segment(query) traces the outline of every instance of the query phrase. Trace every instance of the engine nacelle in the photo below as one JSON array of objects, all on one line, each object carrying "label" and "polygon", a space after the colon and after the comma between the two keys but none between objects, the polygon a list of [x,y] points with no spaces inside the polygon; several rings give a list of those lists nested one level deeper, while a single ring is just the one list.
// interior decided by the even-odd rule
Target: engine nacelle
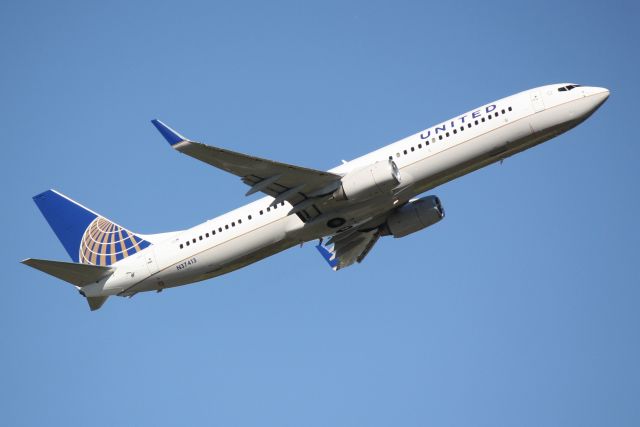
[{"label": "engine nacelle", "polygon": [[397,210],[388,218],[384,232],[384,234],[389,234],[396,238],[401,238],[430,226],[440,221],[445,215],[439,199],[435,196],[430,196],[411,201]]},{"label": "engine nacelle", "polygon": [[367,200],[390,192],[399,185],[401,181],[399,171],[395,163],[391,158],[385,162],[378,162],[360,169],[351,172],[344,176],[341,181],[341,186],[335,191],[333,195],[336,200]]}]

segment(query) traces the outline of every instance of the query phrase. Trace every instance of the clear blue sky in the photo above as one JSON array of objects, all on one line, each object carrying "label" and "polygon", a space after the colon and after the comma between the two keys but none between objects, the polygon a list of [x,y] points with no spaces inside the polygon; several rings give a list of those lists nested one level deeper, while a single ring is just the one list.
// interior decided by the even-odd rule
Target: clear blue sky
[{"label": "clear blue sky", "polygon": [[[124,425],[331,426],[636,426],[640,425],[640,312],[638,158],[638,2],[632,1],[440,2],[143,2],[40,2],[11,0],[0,3],[0,122],[3,136],[2,179],[6,195],[0,215],[7,237],[1,259],[3,276],[0,310],[0,425],[15,426]],[[172,151],[148,121],[158,116],[192,139],[286,162],[327,169],[476,106],[534,86],[565,81],[609,87],[611,99],[586,123],[549,143],[436,189],[448,217],[432,228],[403,239],[382,239],[364,263],[334,274],[311,245],[296,248],[229,275],[195,285],[127,299],[112,298],[95,314],[71,286],[19,264],[22,258],[69,259],[30,197],[49,188],[57,189],[135,231],[149,233],[186,228],[245,203],[245,186],[236,178]]]}]

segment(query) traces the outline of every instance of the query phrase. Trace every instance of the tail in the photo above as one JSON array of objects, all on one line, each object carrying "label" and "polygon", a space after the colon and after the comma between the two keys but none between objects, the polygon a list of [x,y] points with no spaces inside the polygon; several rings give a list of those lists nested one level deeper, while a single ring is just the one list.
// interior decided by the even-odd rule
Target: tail
[{"label": "tail", "polygon": [[[26,265],[56,277],[74,285],[78,288],[83,296],[87,296],[81,288],[98,281],[112,274],[116,270],[108,267],[74,263],[35,259],[29,258],[21,262]],[[90,308],[93,312],[100,308],[109,296],[86,297]]]},{"label": "tail", "polygon": [[33,198],[38,207],[73,261],[77,263],[104,266],[108,266],[142,250],[150,245],[148,241],[54,190],[47,190]]}]

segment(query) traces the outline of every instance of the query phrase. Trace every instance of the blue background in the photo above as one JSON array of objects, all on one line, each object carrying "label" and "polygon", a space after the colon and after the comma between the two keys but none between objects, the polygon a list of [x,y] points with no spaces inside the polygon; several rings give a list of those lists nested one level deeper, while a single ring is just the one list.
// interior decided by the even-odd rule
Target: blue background
[{"label": "blue background", "polygon": [[[5,200],[0,213],[6,236],[1,259],[3,276],[0,309],[0,425],[284,425],[631,426],[640,425],[640,298],[637,248],[639,243],[638,158],[638,3],[633,1],[439,2],[128,2],[39,2],[10,0],[0,3],[0,120],[3,138],[2,173]],[[69,259],[30,197],[53,187],[136,232],[151,233],[186,228],[248,202],[239,179],[172,151],[148,120],[157,116],[193,140],[324,170],[487,102],[534,86],[567,81],[610,88],[611,99],[586,123],[548,143],[436,189],[449,215],[441,224],[403,239],[382,239],[364,263],[334,274],[311,245],[295,248],[225,277],[160,293],[138,295],[131,300],[112,298],[94,314],[71,286],[17,263],[26,257]]]}]

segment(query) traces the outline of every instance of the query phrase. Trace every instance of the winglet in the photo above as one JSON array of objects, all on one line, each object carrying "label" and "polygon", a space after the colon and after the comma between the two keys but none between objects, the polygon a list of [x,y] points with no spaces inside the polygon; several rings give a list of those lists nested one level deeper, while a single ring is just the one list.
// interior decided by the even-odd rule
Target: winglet
[{"label": "winglet", "polygon": [[168,142],[172,146],[184,141],[188,141],[188,139],[181,135],[179,133],[172,129],[161,121],[157,119],[153,119],[151,122]]},{"label": "winglet", "polygon": [[316,244],[316,248],[320,253],[332,269],[336,272],[339,268],[339,260],[334,252],[325,246],[321,243],[317,245]]}]

